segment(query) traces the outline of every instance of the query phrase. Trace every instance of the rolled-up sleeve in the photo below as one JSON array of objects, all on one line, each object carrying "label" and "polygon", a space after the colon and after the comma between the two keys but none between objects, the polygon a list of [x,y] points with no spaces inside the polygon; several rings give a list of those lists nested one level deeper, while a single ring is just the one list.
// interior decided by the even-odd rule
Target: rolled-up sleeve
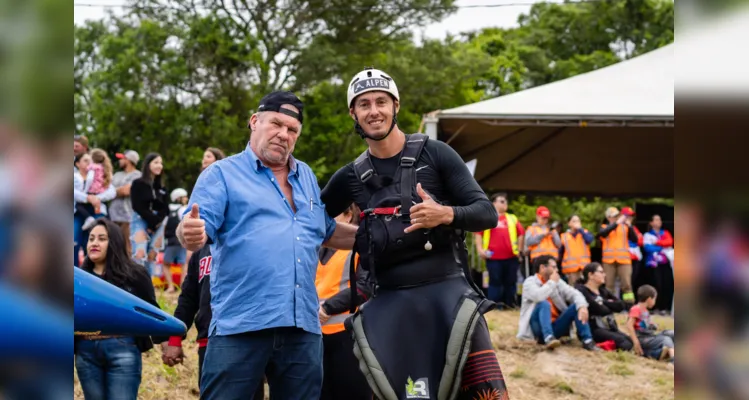
[{"label": "rolled-up sleeve", "polygon": [[198,204],[200,216],[205,222],[205,227],[207,235],[211,241],[215,240],[217,230],[223,225],[228,198],[226,183],[219,165],[214,163],[201,173],[193,189],[187,206],[183,214],[183,216],[192,211],[192,204]]},{"label": "rolled-up sleeve", "polygon": [[334,232],[336,228],[337,224],[336,220],[330,217],[327,212],[325,212],[325,216],[326,230],[325,238],[323,241],[323,243],[327,242],[330,239]]}]

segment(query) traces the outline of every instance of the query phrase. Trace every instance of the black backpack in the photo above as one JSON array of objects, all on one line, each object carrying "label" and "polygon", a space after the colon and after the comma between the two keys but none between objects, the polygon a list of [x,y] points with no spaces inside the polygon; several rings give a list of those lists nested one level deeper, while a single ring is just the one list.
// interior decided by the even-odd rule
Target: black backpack
[{"label": "black backpack", "polygon": [[179,244],[176,235],[176,230],[181,220],[179,213],[179,209],[174,210],[170,210],[165,227],[164,236],[167,241],[167,245],[172,245]]}]

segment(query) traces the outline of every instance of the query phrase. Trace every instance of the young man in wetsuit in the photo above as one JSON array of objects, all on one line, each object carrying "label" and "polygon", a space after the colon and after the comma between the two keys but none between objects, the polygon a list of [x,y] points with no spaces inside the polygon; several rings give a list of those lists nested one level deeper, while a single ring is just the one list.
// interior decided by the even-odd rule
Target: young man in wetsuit
[{"label": "young man in wetsuit", "polygon": [[[382,71],[369,68],[355,75],[349,86],[347,104],[357,132],[368,143],[368,150],[354,162],[347,164],[335,173],[320,195],[329,215],[338,215],[355,202],[365,215],[358,231],[356,249],[362,258],[362,265],[373,277],[374,294],[346,324],[356,343],[366,345],[353,351],[360,357],[381,364],[385,374],[378,374],[380,364],[373,367],[368,380],[378,399],[417,398],[438,399],[509,398],[502,373],[491,343],[488,327],[482,314],[492,308],[492,303],[480,296],[463,274],[467,256],[463,235],[465,231],[478,232],[495,227],[498,216],[496,211],[457,153],[445,143],[418,135],[406,135],[397,127],[397,113],[400,107],[398,90],[393,79]],[[477,307],[468,320],[471,328],[456,336],[456,312],[467,293]],[[405,156],[408,147],[418,146],[420,142],[426,142],[415,160]],[[455,343],[462,344],[459,363],[445,354],[456,351]],[[374,357],[362,356],[360,349],[364,348],[373,350]],[[402,171],[405,167],[414,173],[409,177]]]}]

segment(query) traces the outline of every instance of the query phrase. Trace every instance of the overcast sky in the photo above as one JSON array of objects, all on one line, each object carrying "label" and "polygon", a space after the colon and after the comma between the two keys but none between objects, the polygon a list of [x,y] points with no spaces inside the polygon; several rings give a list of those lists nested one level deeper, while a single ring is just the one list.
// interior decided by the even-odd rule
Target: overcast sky
[{"label": "overcast sky", "polygon": [[[522,13],[527,13],[530,8],[530,3],[535,3],[540,0],[457,0],[456,5],[461,6],[492,5],[501,4],[506,6],[490,8],[486,7],[470,8],[460,8],[456,13],[439,23],[429,25],[422,31],[427,38],[444,38],[448,33],[457,34],[461,32],[474,30],[486,27],[511,27],[516,25],[517,17]],[[102,5],[108,6],[127,3],[123,0],[74,0],[75,6],[75,15],[74,20],[75,24],[80,24],[89,19],[100,19],[104,17],[106,8]],[[550,2],[560,2],[563,0],[550,0]],[[92,8],[81,4],[94,5]],[[116,13],[120,8],[112,8]],[[421,30],[416,32],[420,37]]]}]

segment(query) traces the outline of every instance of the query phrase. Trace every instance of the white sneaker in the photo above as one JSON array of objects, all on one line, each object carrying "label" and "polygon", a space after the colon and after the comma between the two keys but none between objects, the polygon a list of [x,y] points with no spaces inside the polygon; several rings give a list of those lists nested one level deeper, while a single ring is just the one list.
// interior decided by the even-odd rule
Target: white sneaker
[{"label": "white sneaker", "polygon": [[88,217],[85,221],[82,227],[82,231],[86,231],[92,228],[96,223],[96,219],[92,217]]}]

